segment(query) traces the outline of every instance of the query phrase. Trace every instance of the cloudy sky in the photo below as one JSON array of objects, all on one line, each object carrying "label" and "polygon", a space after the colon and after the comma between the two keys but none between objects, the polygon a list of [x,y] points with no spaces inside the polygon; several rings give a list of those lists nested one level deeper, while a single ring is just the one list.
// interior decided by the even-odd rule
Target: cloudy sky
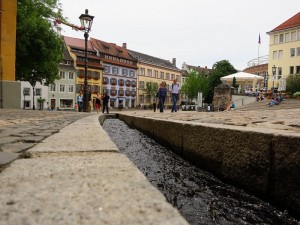
[{"label": "cloudy sky", "polygon": [[[270,31],[300,11],[300,0],[176,0],[61,0],[64,16],[68,18],[71,23],[80,25],[79,16],[88,8],[89,14],[95,16],[90,37],[117,44],[127,43],[127,48],[136,51],[167,60],[177,59],[177,67],[181,68],[183,62],[191,65],[211,68],[216,61],[227,60],[237,69],[244,70],[250,60],[259,56],[268,55],[269,37],[266,32]],[[84,39],[82,32],[73,30],[63,25],[62,35]],[[259,33],[261,37],[261,46],[257,45]]]}]

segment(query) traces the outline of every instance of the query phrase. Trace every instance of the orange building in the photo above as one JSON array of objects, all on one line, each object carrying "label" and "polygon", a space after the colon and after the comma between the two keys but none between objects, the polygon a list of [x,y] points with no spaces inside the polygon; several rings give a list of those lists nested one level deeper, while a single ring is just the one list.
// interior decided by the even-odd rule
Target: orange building
[{"label": "orange building", "polygon": [[15,70],[16,48],[16,31],[17,9],[17,0],[0,0],[0,35],[1,39],[0,46],[0,108],[20,108],[20,83],[15,81]]}]

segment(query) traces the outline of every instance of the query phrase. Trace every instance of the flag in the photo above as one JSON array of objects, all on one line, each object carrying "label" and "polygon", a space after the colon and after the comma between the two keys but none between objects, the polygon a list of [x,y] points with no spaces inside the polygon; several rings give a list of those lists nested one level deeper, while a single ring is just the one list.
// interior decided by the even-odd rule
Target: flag
[{"label": "flag", "polygon": [[261,44],[261,40],[260,35],[259,33],[258,44]]}]

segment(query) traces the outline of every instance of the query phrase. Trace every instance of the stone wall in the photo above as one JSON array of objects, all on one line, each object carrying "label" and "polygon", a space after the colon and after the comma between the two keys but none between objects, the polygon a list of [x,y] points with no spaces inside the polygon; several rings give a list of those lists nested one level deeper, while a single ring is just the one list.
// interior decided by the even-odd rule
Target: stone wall
[{"label": "stone wall", "polygon": [[192,123],[182,122],[176,122],[125,115],[121,114],[117,116],[129,126],[137,129],[147,134],[157,141],[165,145],[183,157],[197,166],[211,172],[220,178],[246,190],[251,193],[264,198],[278,206],[287,209],[291,212],[299,215],[300,211],[300,156],[299,152],[300,140],[299,136],[280,135],[268,134],[248,130],[243,127],[239,128],[215,124],[207,125],[197,125]]}]

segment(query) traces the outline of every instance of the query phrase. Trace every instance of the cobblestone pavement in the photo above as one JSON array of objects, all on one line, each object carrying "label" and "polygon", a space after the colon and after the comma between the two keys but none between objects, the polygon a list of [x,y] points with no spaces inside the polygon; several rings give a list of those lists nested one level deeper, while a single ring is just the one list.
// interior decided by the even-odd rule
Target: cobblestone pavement
[{"label": "cobblestone pavement", "polygon": [[[20,157],[26,157],[26,151],[47,137],[57,132],[64,127],[77,120],[90,115],[89,113],[80,113],[72,111],[50,111],[11,109],[0,109],[0,167],[7,164]],[[230,125],[230,126],[241,127],[252,129],[257,129],[262,132],[266,130],[279,134],[285,133],[300,136],[300,108],[289,109],[271,110],[272,109],[241,111],[208,112],[180,111],[177,113],[171,113],[168,109],[161,113],[158,111],[154,112],[150,110],[122,111],[113,111],[110,113],[120,113],[129,114],[135,116],[153,118],[176,121],[187,121],[199,124],[213,124],[225,126]]]},{"label": "cobblestone pavement", "polygon": [[35,145],[40,142],[47,137],[57,132],[64,127],[77,120],[90,115],[89,113],[84,113],[60,111],[48,111],[32,110],[10,109],[0,109],[0,166],[8,163],[18,158],[19,157],[24,156],[24,152]]},{"label": "cobblestone pavement", "polygon": [[122,111],[119,113],[135,116],[167,120],[178,121],[187,121],[199,124],[199,123],[206,124],[214,124],[224,126],[230,125],[236,127],[242,127],[246,129],[250,129],[257,130],[263,132],[266,130],[273,133],[279,134],[283,133],[287,134],[287,133],[295,135],[300,134],[300,108],[295,108],[293,109],[287,109],[273,110],[269,109],[261,110],[238,111],[240,110],[233,111],[211,112],[180,111],[176,113],[171,113],[168,109],[161,113],[158,111],[154,112],[149,110],[133,111]]}]

